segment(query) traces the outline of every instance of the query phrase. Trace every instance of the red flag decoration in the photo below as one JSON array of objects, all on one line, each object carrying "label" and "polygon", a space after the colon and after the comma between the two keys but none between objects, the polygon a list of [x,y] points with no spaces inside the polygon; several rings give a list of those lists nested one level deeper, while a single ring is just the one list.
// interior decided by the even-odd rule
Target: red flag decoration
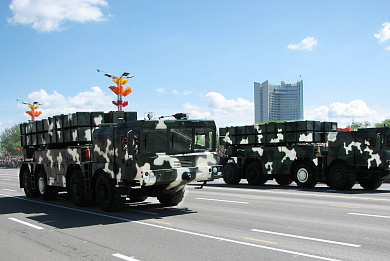
[{"label": "red flag decoration", "polygon": [[4,151],[9,155],[11,155],[11,153],[7,151]]},{"label": "red flag decoration", "polygon": [[16,150],[20,150],[20,148],[16,147],[13,148]]}]

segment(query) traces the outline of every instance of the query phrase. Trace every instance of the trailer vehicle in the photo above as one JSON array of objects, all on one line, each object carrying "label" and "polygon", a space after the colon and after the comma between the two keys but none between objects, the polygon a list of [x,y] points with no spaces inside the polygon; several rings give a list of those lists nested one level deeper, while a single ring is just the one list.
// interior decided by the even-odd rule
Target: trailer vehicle
[{"label": "trailer vehicle", "polygon": [[296,121],[298,122],[271,123],[259,125],[239,126],[220,128],[220,144],[225,146],[227,156],[222,158],[220,162],[223,166],[223,177],[226,184],[236,184],[245,178],[250,185],[261,185],[270,180],[274,179],[281,185],[289,185],[294,180],[299,187],[306,188],[312,188],[320,181],[325,182],[331,189],[342,190],[351,189],[357,180],[364,189],[378,189],[384,181],[390,177],[390,128],[378,128],[360,129],[356,131],[345,131],[337,129],[337,123],[312,121]]},{"label": "trailer vehicle", "polygon": [[21,124],[21,139],[25,160],[20,169],[20,186],[28,197],[40,197],[45,200],[55,199],[60,191],[67,191],[76,205],[81,206],[89,205],[95,198],[103,211],[117,211],[124,207],[126,199],[132,202],[144,201],[148,196],[155,197],[165,206],[174,206],[183,200],[185,185],[193,181],[208,181],[220,177],[220,167],[217,163],[216,146],[216,127],[214,121],[187,119],[185,114],[175,114],[176,119],[153,119],[137,120],[137,112],[78,112],[67,115],[60,115],[39,121]]}]

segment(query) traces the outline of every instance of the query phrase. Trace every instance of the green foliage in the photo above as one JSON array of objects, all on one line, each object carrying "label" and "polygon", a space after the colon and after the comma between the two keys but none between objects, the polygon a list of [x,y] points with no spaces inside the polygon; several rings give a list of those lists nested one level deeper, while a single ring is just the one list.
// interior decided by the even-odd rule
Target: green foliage
[{"label": "green foliage", "polygon": [[375,124],[376,127],[390,127],[390,119],[385,119],[383,122]]},{"label": "green foliage", "polygon": [[370,127],[370,123],[367,121],[363,121],[365,122],[358,122],[351,124],[353,125],[351,125],[346,126],[352,130],[364,128],[366,128]]},{"label": "green foliage", "polygon": [[263,122],[257,123],[256,124],[260,125],[268,123],[282,123],[286,121],[282,120],[278,120],[274,119],[267,122]]},{"label": "green foliage", "polygon": [[18,156],[23,154],[21,147],[20,131],[19,124],[17,124],[12,127],[8,128],[7,128],[0,134],[0,138],[3,150],[10,152],[12,156]]}]

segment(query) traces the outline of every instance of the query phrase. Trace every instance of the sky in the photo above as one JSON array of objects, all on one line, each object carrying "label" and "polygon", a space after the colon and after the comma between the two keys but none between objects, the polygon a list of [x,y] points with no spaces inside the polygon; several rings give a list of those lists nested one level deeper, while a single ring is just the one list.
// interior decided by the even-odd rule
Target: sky
[{"label": "sky", "polygon": [[30,109],[21,102],[38,102],[42,104],[38,109],[42,114],[38,119],[80,111],[115,111],[116,96],[108,87],[116,84],[97,69],[119,77],[125,71],[135,76],[124,86],[132,88],[132,93],[123,98],[130,104],[124,110],[138,112],[138,117],[143,118],[146,113],[152,112],[157,116],[172,115],[178,112],[190,113],[192,119],[214,119],[219,127],[254,124],[254,82],[269,82],[277,86],[282,81],[295,84],[299,79],[303,80],[305,120],[336,121],[342,127],[354,122],[369,121],[372,125],[390,117],[390,100],[388,95],[390,78],[390,1],[380,0],[361,1],[333,0],[322,1],[308,0],[276,0],[272,1],[228,0],[67,0],[1,0],[0,5],[0,133],[5,129],[31,118],[24,112]]}]

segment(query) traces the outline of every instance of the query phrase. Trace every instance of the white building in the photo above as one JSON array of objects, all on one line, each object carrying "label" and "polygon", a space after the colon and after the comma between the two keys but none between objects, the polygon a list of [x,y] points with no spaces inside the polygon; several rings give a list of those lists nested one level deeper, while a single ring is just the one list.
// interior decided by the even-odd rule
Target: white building
[{"label": "white building", "polygon": [[270,120],[283,120],[287,121],[296,120],[303,120],[303,80],[294,84],[286,84],[282,80],[281,85],[273,85],[266,81],[261,84],[256,82],[254,84],[255,123],[266,122]]}]

